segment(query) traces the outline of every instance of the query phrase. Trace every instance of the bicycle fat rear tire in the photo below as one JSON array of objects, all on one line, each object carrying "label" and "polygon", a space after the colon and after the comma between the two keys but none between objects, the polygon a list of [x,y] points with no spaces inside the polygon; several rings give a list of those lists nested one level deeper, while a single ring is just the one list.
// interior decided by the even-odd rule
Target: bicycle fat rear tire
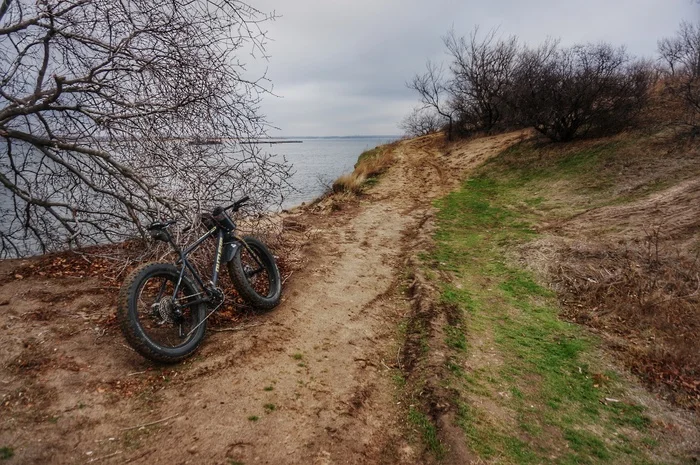
[{"label": "bicycle fat rear tire", "polygon": [[[139,354],[152,361],[163,363],[175,363],[193,354],[199,346],[204,338],[206,326],[205,316],[207,307],[203,304],[182,308],[182,318],[173,317],[171,302],[175,285],[179,278],[179,270],[175,265],[163,263],[149,263],[141,266],[131,272],[120,289],[117,311],[117,321],[127,341]],[[182,280],[177,296],[178,299],[198,294],[197,287],[185,276]],[[203,323],[189,336],[183,337],[201,322]]]},{"label": "bicycle fat rear tire", "polygon": [[228,263],[229,274],[234,286],[241,297],[249,304],[256,308],[263,310],[269,310],[280,304],[282,287],[280,273],[274,257],[267,247],[258,239],[251,237],[243,237],[244,244],[240,244],[235,253],[234,257]]}]

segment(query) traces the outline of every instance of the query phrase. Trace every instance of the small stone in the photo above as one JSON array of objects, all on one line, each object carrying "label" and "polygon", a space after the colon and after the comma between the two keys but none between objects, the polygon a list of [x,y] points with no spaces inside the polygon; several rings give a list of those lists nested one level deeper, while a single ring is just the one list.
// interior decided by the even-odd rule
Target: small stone
[{"label": "small stone", "polygon": [[197,448],[194,446],[187,449],[187,452],[191,454],[196,454],[197,452]]}]

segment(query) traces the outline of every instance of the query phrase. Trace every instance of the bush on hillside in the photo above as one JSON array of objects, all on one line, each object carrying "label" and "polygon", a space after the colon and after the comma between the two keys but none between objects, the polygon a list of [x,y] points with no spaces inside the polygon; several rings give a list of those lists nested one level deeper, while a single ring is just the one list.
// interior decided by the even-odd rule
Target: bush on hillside
[{"label": "bush on hillside", "polygon": [[438,132],[445,123],[444,118],[426,108],[419,108],[414,109],[411,113],[402,120],[399,126],[404,132],[407,135],[411,137],[418,137]]},{"label": "bush on hillside", "polygon": [[478,28],[476,28],[468,39],[456,36],[454,32],[450,32],[443,40],[452,60],[450,67],[453,76],[450,86],[452,97],[451,101],[457,116],[457,127],[462,131],[482,131],[489,132],[504,126],[512,120],[512,114],[509,110],[507,98],[512,82],[512,75],[519,50],[516,37],[512,36],[504,40],[496,38],[496,31],[492,30],[482,40],[478,36]]},{"label": "bush on hillside", "polygon": [[[494,30],[480,39],[476,28],[468,38],[459,37],[452,31],[443,39],[451,60],[448,73],[443,66],[429,62],[425,74],[416,76],[407,86],[418,92],[423,106],[405,120],[411,123],[401,127],[411,136],[421,133],[424,121],[417,119],[418,111],[431,110],[426,114],[438,121],[442,117],[448,138],[468,136],[476,131],[490,132],[511,128],[532,127],[554,141],[566,141],[593,133],[614,133],[634,124],[640,111],[646,104],[656,73],[650,63],[633,59],[624,50],[607,43],[578,45],[562,49],[556,41],[548,41],[536,48],[520,47],[516,37],[498,39]],[[683,30],[684,46],[674,45],[668,49],[700,50],[700,28],[687,27]],[[698,72],[691,84],[683,87],[689,105],[700,111],[700,87],[697,80]],[[683,66],[700,71],[700,63],[693,67]],[[435,129],[429,119],[430,130]]]},{"label": "bush on hillside", "polygon": [[530,126],[554,141],[569,141],[594,129],[604,132],[615,132],[629,124],[646,102],[652,76],[647,65],[641,62],[633,62],[624,50],[605,43],[599,44],[578,45],[561,49],[556,42],[548,42],[535,49],[526,49],[521,53],[514,73],[511,98],[515,119],[525,126]]},{"label": "bush on hillside", "polygon": [[658,51],[662,62],[665,66],[664,72],[666,88],[673,97],[683,102],[685,109],[685,123],[690,125],[696,134],[700,128],[700,23],[694,24],[683,21],[675,37],[661,39],[658,44]]}]

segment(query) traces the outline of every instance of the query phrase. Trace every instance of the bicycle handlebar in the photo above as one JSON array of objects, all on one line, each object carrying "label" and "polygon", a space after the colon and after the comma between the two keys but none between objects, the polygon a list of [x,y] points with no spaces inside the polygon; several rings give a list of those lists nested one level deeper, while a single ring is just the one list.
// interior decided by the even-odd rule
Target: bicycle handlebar
[{"label": "bicycle handlebar", "polygon": [[150,224],[147,228],[147,230],[152,231],[166,228],[171,225],[176,223],[178,219],[172,219],[167,221],[161,222],[155,222]]},{"label": "bicycle handlebar", "polygon": [[[239,210],[244,204],[250,200],[250,196],[246,195],[245,196],[231,204],[225,207],[215,207],[213,211],[213,215],[216,216],[227,210],[232,209],[234,212]],[[176,223],[178,219],[173,219],[167,221],[151,223],[147,228],[148,231],[154,231],[164,229],[171,225]],[[183,232],[187,231],[191,229],[191,225],[182,230]]]},{"label": "bicycle handlebar", "polygon": [[217,215],[226,210],[233,209],[234,212],[240,210],[238,209],[251,199],[247,194],[245,196],[231,204],[225,207],[215,207],[212,215]]}]

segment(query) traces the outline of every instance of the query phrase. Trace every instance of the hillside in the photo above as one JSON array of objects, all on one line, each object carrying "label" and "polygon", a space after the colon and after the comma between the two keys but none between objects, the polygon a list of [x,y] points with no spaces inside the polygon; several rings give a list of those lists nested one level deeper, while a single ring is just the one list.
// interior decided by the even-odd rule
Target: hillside
[{"label": "hillside", "polygon": [[317,203],[283,214],[286,279],[282,306],[261,315],[240,308],[213,327],[197,356],[179,365],[163,367],[145,362],[126,345],[114,321],[114,299],[122,274],[98,254],[68,254],[0,263],[0,342],[6,349],[0,356],[0,455],[9,463],[434,463],[683,463],[700,457],[698,409],[698,281],[700,169],[698,148],[672,133],[634,133],[564,145],[544,143],[527,131],[444,144],[439,135],[399,142],[366,157],[373,167],[357,165],[361,178],[346,180],[359,195],[339,191]]},{"label": "hillside", "polygon": [[451,463],[516,463],[683,463],[697,459],[699,451],[697,410],[700,405],[700,303],[698,270],[700,246],[700,149],[685,138],[668,131],[653,133],[633,133],[566,144],[551,144],[535,138],[513,145],[472,172],[460,189],[439,200],[434,247],[415,267],[422,300],[409,323],[408,345],[417,355],[407,379],[409,399],[419,408],[424,440],[432,455]]}]

